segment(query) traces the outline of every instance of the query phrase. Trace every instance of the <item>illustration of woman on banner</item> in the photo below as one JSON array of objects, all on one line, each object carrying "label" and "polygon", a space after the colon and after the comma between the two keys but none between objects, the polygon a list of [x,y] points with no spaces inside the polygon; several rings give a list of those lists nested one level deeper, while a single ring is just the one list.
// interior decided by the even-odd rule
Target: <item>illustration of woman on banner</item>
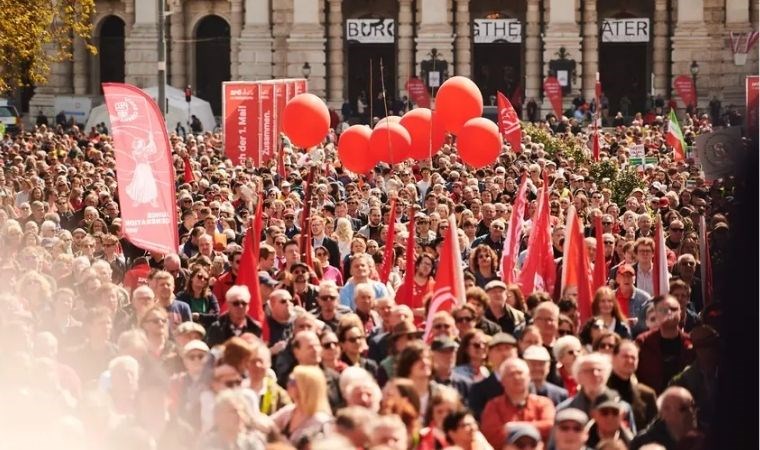
[{"label": "illustration of woman on banner", "polygon": [[148,134],[148,141],[141,137],[135,137],[132,143],[132,157],[136,164],[134,170],[132,179],[126,190],[128,195],[135,205],[146,204],[157,206],[157,201],[158,190],[156,181],[150,164],[152,159],[158,153],[151,129]]}]

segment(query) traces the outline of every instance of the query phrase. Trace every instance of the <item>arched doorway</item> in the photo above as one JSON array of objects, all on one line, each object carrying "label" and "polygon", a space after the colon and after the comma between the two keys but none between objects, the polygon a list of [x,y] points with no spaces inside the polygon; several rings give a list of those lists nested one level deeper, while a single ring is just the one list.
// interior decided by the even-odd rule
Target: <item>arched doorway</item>
[{"label": "arched doorway", "polygon": [[[102,22],[100,29],[100,33],[98,49],[100,82],[124,82],[125,78],[125,24],[123,20],[116,16],[112,15],[105,18]],[[99,90],[103,89],[99,86]]]},{"label": "arched doorway", "polygon": [[209,102],[215,115],[221,115],[221,94],[222,82],[231,80],[231,72],[230,53],[231,49],[230,40],[230,25],[219,16],[211,15],[200,20],[196,27],[195,36],[196,41],[195,48],[195,95]]},{"label": "arched doorway", "polygon": [[524,87],[524,37],[526,10],[526,1],[512,2],[505,8],[504,1],[488,0],[471,6],[473,46],[473,79],[480,89],[486,105],[495,100],[497,91],[506,94],[520,115]]},{"label": "arched doorway", "polygon": [[653,36],[653,1],[638,2],[634,5],[626,0],[598,1],[598,12],[600,31],[599,62],[600,79],[604,93],[609,102],[609,114],[611,118],[620,110],[628,119],[637,112],[646,112],[651,85]]},{"label": "arched doorway", "polygon": [[[392,101],[397,94],[397,59],[396,34],[398,10],[398,1],[380,0],[369,2],[343,1],[344,31],[346,46],[346,78],[348,82],[348,98],[356,112],[359,96],[363,97],[369,106],[370,97],[374,98],[372,105],[372,116],[384,118],[387,104],[388,114],[392,114]],[[384,104],[382,96],[383,86],[386,94]],[[368,117],[369,110],[363,113]]]}]

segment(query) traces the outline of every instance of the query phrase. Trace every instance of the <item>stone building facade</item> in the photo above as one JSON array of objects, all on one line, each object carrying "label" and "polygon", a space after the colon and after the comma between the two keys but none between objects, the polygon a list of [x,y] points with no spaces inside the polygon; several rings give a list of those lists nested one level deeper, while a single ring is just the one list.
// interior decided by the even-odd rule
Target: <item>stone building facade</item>
[{"label": "stone building facade", "polygon": [[[758,50],[751,50],[745,65],[736,65],[729,44],[729,32],[742,33],[757,29],[758,2],[754,0],[436,0],[167,0],[167,67],[169,84],[181,88],[191,84],[197,95],[210,101],[219,115],[221,82],[227,79],[248,80],[303,76],[308,63],[309,89],[338,108],[346,98],[355,103],[358,95],[374,96],[384,87],[389,95],[406,95],[405,86],[410,76],[421,76],[433,89],[447,76],[462,75],[474,78],[488,100],[498,88],[515,99],[542,99],[542,81],[552,69],[567,85],[566,106],[579,91],[588,99],[592,98],[597,72],[612,103],[626,96],[635,103],[649,96],[676,96],[671,83],[677,75],[689,75],[693,61],[700,67],[696,80],[700,108],[706,108],[712,97],[737,106],[744,103],[744,76],[758,73]],[[143,87],[157,84],[157,0],[98,0],[93,42],[100,50],[98,55],[88,54],[82,41],[75,42],[73,61],[56,64],[46,86],[38,86],[31,103],[33,112],[41,108],[50,116],[55,95],[91,96],[99,103],[100,81],[124,81]]]}]

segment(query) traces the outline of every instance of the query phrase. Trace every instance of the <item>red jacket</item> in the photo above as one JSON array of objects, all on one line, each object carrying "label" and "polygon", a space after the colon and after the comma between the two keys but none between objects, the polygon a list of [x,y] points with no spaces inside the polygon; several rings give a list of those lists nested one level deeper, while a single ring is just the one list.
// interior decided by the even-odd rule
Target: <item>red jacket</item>
[{"label": "red jacket", "polygon": [[490,400],[486,405],[481,417],[481,426],[482,432],[490,444],[495,448],[501,448],[505,440],[505,424],[515,421],[520,422],[526,422],[536,427],[545,441],[548,439],[553,424],[555,413],[555,407],[551,400],[545,397],[532,394],[529,394],[524,407],[513,405],[507,395],[503,394]]},{"label": "red jacket", "polygon": [[[666,388],[669,380],[665,379],[666,375],[664,371],[662,349],[662,338],[658,328],[645,332],[637,337],[636,342],[640,350],[640,354],[639,363],[636,375],[639,382],[647,385],[653,388],[658,395]],[[681,330],[679,337],[681,341],[681,350],[679,358],[679,366],[681,370],[691,363],[695,357],[689,336]]]}]

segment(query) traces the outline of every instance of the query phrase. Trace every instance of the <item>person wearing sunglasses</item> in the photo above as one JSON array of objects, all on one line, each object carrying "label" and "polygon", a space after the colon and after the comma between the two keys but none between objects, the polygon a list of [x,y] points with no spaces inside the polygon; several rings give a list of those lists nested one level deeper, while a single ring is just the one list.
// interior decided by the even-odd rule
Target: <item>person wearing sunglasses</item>
[{"label": "person wearing sunglasses", "polygon": [[586,427],[588,420],[588,416],[584,411],[574,408],[568,408],[557,412],[554,419],[554,426],[552,430],[553,444],[554,450],[587,450],[586,442],[588,438],[588,433]]},{"label": "person wearing sunglasses", "polygon": [[666,448],[701,448],[700,444],[704,443],[704,436],[697,426],[697,408],[692,394],[685,388],[678,386],[670,386],[658,398],[659,411],[657,419],[651,423],[648,428],[632,440],[630,448],[636,450],[644,448],[648,444],[658,444]]},{"label": "person wearing sunglasses", "polygon": [[681,326],[681,306],[677,299],[670,295],[656,297],[651,301],[654,306],[656,320],[659,326],[655,329],[640,334],[636,339],[640,349],[640,363],[636,374],[639,381],[651,387],[659,394],[663,391],[672,377],[681,371],[694,360],[691,341]]},{"label": "person wearing sunglasses", "polygon": [[504,244],[504,237],[506,233],[506,223],[501,219],[496,219],[491,222],[487,233],[481,235],[472,242],[471,247],[474,249],[481,245],[485,245],[490,248],[500,257]]},{"label": "person wearing sunglasses", "polygon": [[551,357],[547,349],[541,345],[537,345],[526,348],[523,354],[523,358],[528,364],[531,382],[530,387],[530,392],[534,394],[549,398],[555,406],[566,400],[568,396],[567,390],[552,383],[546,380],[551,371]]},{"label": "person wearing sunglasses", "polygon": [[236,336],[240,336],[245,333],[251,333],[259,337],[261,336],[261,325],[248,315],[248,311],[251,300],[251,294],[247,286],[241,285],[237,285],[230,288],[226,294],[226,303],[228,307],[228,312],[220,315],[216,321],[212,323],[208,329],[207,342],[211,347],[224,343],[230,338]]},{"label": "person wearing sunglasses", "polygon": [[376,379],[378,371],[378,364],[374,361],[363,356],[367,349],[367,340],[363,326],[359,320],[343,320],[336,333],[341,351],[341,359],[347,366],[351,367],[356,366],[364,369]]},{"label": "person wearing sunglasses", "polygon": [[140,321],[140,328],[144,331],[147,338],[148,348],[148,354],[155,360],[162,361],[174,356],[174,346],[173,342],[169,340],[169,330],[168,325],[169,321],[167,312],[163,307],[156,305],[146,312]]},{"label": "person wearing sunglasses", "polygon": [[215,296],[211,291],[209,284],[209,274],[207,270],[200,266],[196,266],[191,272],[186,282],[185,289],[177,295],[176,300],[188,304],[191,310],[193,321],[198,322],[207,328],[217,319],[220,310],[218,302]]}]

